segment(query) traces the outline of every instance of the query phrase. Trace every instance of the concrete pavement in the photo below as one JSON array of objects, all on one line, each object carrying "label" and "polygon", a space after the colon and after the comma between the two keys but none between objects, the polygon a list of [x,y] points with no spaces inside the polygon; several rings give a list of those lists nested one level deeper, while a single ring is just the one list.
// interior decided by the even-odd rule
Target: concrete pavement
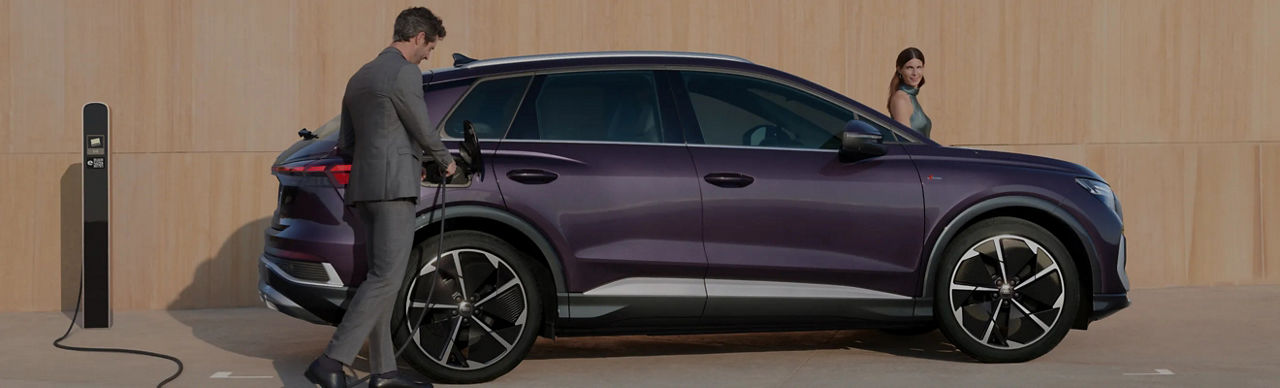
[{"label": "concrete pavement", "polygon": [[[1131,293],[1132,306],[1084,331],[1073,330],[1055,350],[1037,360],[1020,364],[993,365],[977,363],[955,350],[938,332],[904,338],[870,330],[715,335],[641,336],[540,339],[526,360],[512,372],[486,386],[507,387],[699,387],[718,386],[751,387],[948,386],[962,387],[1047,386],[1280,386],[1280,286],[1243,286],[1138,290]],[[111,329],[84,330],[77,327],[65,344],[84,346],[128,347],[172,354],[184,360],[186,371],[171,387],[251,387],[308,386],[300,374],[310,360],[321,351],[333,329],[303,322],[264,308],[232,309],[117,312]],[[153,386],[175,369],[168,361],[132,355],[72,352],[54,348],[49,343],[64,332],[69,317],[61,313],[2,313],[0,323],[0,387]],[[364,375],[366,366],[358,361],[357,372]]]}]

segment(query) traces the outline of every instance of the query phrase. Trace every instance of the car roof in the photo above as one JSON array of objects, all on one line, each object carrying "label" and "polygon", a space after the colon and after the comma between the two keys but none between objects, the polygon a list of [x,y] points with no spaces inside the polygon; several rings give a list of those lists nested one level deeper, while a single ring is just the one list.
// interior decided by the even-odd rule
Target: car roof
[{"label": "car roof", "polygon": [[452,67],[432,69],[424,72],[424,80],[429,80],[434,83],[451,81],[457,79],[512,73],[564,68],[604,66],[647,65],[700,66],[746,70],[755,70],[762,67],[742,58],[728,55],[693,52],[663,51],[602,51],[544,54],[506,57],[486,59],[473,59],[457,53],[453,55],[454,63]]}]

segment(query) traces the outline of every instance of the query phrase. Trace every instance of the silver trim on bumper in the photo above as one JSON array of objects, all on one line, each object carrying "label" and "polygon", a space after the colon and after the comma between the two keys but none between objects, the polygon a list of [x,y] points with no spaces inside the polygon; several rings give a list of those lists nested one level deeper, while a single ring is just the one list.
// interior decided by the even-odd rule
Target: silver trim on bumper
[{"label": "silver trim on bumper", "polygon": [[260,257],[260,262],[273,272],[292,283],[340,289],[345,288],[344,284],[334,268],[330,263],[324,262],[320,263],[325,270],[328,280],[327,282],[321,282],[299,279],[290,275],[266,257],[265,254]]},{"label": "silver trim on bumper", "polygon": [[1122,285],[1126,293],[1130,288],[1129,281],[1126,270],[1126,239],[1122,234],[1119,245],[1119,251],[1117,261],[1117,267],[1116,269]]},{"label": "silver trim on bumper", "polygon": [[269,309],[279,312],[316,324],[328,325],[328,323],[311,313],[264,282],[259,282],[260,297]]}]

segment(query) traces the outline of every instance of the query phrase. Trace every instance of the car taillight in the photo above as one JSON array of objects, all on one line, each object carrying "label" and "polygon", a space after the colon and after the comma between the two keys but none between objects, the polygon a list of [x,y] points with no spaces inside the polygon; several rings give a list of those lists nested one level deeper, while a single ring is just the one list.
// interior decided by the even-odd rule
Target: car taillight
[{"label": "car taillight", "polygon": [[331,178],[339,185],[344,186],[348,184],[350,175],[351,168],[350,164],[333,165],[328,171]]},{"label": "car taillight", "polygon": [[272,169],[273,173],[298,176],[324,176],[329,178],[338,186],[343,186],[348,185],[351,168],[351,164],[340,164],[326,165],[323,164],[319,165],[298,165],[274,166]]}]

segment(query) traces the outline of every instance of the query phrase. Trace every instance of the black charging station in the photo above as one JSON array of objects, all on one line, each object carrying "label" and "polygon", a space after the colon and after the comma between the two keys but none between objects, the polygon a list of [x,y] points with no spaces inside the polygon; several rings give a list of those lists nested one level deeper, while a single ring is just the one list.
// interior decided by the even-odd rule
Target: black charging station
[{"label": "black charging station", "polygon": [[107,328],[111,326],[109,247],[110,238],[109,223],[109,197],[110,193],[109,170],[109,108],[105,103],[94,102],[83,105],[82,212],[83,224],[83,278],[81,326],[85,328]]}]

